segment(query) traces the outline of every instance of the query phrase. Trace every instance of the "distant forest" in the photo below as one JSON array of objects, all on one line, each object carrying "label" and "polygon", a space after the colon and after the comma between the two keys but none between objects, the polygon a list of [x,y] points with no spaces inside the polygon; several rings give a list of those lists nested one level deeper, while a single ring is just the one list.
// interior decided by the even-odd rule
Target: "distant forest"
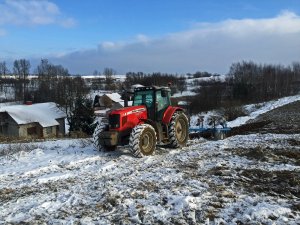
[{"label": "distant forest", "polygon": [[[77,98],[85,98],[91,90],[104,90],[122,92],[122,90],[130,88],[134,84],[165,86],[169,84],[173,93],[181,93],[187,90],[187,82],[191,86],[188,88],[197,94],[193,96],[178,97],[175,101],[184,100],[190,103],[189,111],[193,113],[219,108],[229,108],[238,106],[243,104],[256,103],[296,94],[300,93],[300,63],[294,63],[288,66],[265,64],[257,64],[253,62],[240,62],[232,64],[224,79],[220,79],[220,75],[206,72],[197,72],[193,74],[180,75],[176,74],[155,73],[149,74],[141,72],[128,72],[123,83],[114,78],[116,72],[110,68],[105,68],[102,75],[94,78],[92,83],[88,83],[79,76],[71,76],[66,68],[60,65],[53,65],[46,59],[42,59],[40,63],[34,70],[35,78],[28,79],[29,73],[31,66],[29,61],[25,59],[14,60],[12,69],[9,69],[5,61],[0,62],[0,89],[2,98],[2,102],[7,100],[3,96],[9,96],[16,101],[25,101],[29,100],[35,103],[53,101],[65,108],[70,109],[74,108],[74,103]],[[99,72],[94,72],[95,75],[99,75]],[[6,76],[13,74],[15,77]]]},{"label": "distant forest", "polygon": [[299,94],[300,92],[300,63],[294,63],[290,66],[273,65],[267,64],[262,65],[251,62],[241,62],[232,64],[224,82],[218,79],[214,79],[210,81],[197,82],[197,86],[195,92],[198,94],[190,99],[192,112],[205,111],[218,108],[228,108],[241,105],[253,103],[257,103],[292,95]]}]

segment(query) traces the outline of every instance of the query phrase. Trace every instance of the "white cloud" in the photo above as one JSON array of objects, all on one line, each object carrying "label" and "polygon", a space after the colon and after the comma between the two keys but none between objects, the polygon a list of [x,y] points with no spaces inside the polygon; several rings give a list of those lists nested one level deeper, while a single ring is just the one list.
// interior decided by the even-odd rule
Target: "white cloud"
[{"label": "white cloud", "polygon": [[0,3],[0,10],[1,14],[0,21],[0,25],[40,25],[57,24],[66,27],[74,26],[76,21],[72,18],[65,18],[60,11],[57,5],[47,0],[6,0],[2,3]]},{"label": "white cloud", "polygon": [[151,41],[151,40],[152,39],[147,36],[142,34],[138,34],[136,37],[136,41],[139,42],[143,43],[147,43]]},{"label": "white cloud", "polygon": [[167,35],[163,37],[152,39],[143,35],[139,35],[130,42],[104,42],[94,49],[79,51],[71,53],[59,58],[58,62],[69,67],[71,71],[83,73],[106,67],[112,67],[120,73],[131,71],[137,71],[152,72],[156,71],[167,72],[193,72],[197,70],[206,70],[211,72],[226,73],[233,62],[244,60],[251,60],[261,63],[278,63],[287,64],[300,59],[300,17],[295,13],[288,11],[284,11],[274,18],[256,19],[247,19],[235,20],[231,19],[214,23],[201,23],[197,24],[191,29],[184,31]]},{"label": "white cloud", "polygon": [[200,30],[210,33],[211,32],[217,32],[215,31],[226,33],[230,35],[239,35],[243,36],[255,33],[272,34],[279,34],[296,33],[300,31],[300,18],[295,13],[287,11],[283,11],[281,14],[274,18],[264,19],[253,19],[231,20],[227,20],[223,22],[215,24],[208,24],[208,27],[201,28],[200,25]]},{"label": "white cloud", "polygon": [[99,48],[101,49],[108,50],[112,50],[116,48],[117,46],[117,44],[113,42],[104,42],[100,44]]}]

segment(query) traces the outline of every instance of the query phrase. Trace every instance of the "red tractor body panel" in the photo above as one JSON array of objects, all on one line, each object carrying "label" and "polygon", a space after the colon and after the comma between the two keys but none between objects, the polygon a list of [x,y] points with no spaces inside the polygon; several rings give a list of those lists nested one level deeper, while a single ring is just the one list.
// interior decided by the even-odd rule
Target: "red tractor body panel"
[{"label": "red tractor body panel", "polygon": [[165,124],[171,123],[170,122],[173,115],[176,111],[182,111],[184,110],[180,107],[178,107],[168,106],[168,107],[165,111],[163,115],[162,122]]},{"label": "red tractor body panel", "polygon": [[112,111],[109,115],[109,119],[114,117],[115,116],[119,116],[119,126],[115,127],[110,127],[110,130],[114,131],[118,131],[120,132],[133,129],[135,127],[143,121],[147,119],[147,110],[145,106],[141,105],[137,106],[135,106],[127,107],[115,110]]}]

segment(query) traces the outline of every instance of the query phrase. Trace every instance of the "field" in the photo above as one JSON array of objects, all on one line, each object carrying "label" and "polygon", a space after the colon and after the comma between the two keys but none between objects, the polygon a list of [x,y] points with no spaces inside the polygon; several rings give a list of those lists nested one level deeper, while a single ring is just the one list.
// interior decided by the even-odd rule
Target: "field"
[{"label": "field", "polygon": [[[253,122],[262,120],[270,122],[254,129],[248,124],[243,131],[243,135],[234,135],[223,140],[214,141],[201,138],[191,140],[186,148],[177,150],[159,147],[154,156],[139,159],[133,158],[126,147],[110,153],[100,153],[94,150],[90,139],[62,140],[21,144],[0,144],[0,171],[0,224],[151,224],[300,224],[300,124],[298,120],[284,119],[279,123],[276,116],[280,114],[282,118],[287,118],[291,115],[298,117],[299,101],[260,115]],[[283,123],[286,125],[281,133],[279,129]]]}]

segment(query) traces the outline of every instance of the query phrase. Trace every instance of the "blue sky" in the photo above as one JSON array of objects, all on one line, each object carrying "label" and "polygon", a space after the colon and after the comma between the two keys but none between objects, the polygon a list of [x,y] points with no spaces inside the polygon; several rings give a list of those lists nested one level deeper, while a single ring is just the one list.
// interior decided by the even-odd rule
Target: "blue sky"
[{"label": "blue sky", "polygon": [[300,61],[300,1],[295,0],[203,0],[87,0],[0,0],[0,59],[11,63],[14,59],[23,58],[31,59],[33,68],[41,58],[47,58],[55,64],[61,64],[69,69],[71,73],[90,74],[96,69],[102,72],[105,67],[112,67],[119,73],[125,73],[131,71],[183,73],[201,71],[224,73],[228,72],[231,63],[243,60],[252,60],[259,63],[274,63],[289,64],[295,61]]}]

